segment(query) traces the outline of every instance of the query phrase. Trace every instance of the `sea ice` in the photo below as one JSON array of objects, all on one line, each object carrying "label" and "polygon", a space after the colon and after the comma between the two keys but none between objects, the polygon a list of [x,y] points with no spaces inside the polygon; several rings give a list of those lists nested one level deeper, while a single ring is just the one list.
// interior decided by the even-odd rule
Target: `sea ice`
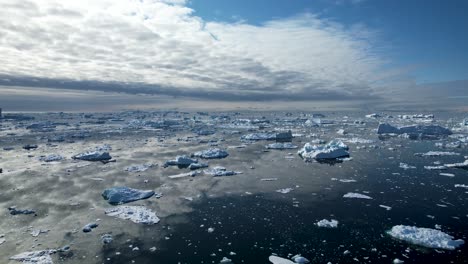
[{"label": "sea ice", "polygon": [[319,227],[334,228],[336,228],[337,227],[339,222],[336,220],[332,219],[330,220],[324,219],[319,221],[315,224]]},{"label": "sea ice", "polygon": [[35,251],[25,252],[15,255],[9,258],[12,260],[18,261],[25,264],[53,264],[53,260],[49,255],[54,254],[58,251],[54,250],[38,250],[40,251]]},{"label": "sea ice", "polygon": [[297,146],[292,144],[292,143],[287,142],[285,143],[281,143],[277,142],[279,143],[273,143],[266,146],[267,149],[293,149],[297,148]]},{"label": "sea ice", "polygon": [[401,127],[395,127],[387,123],[382,123],[378,125],[377,134],[412,134],[433,135],[437,136],[446,135],[450,135],[453,133],[449,129],[436,125],[416,125]]},{"label": "sea ice", "polygon": [[399,167],[405,170],[410,169],[416,169],[416,167],[414,166],[409,165],[405,163],[400,162]]},{"label": "sea ice", "polygon": [[453,250],[458,247],[465,243],[462,239],[453,240],[453,236],[451,236],[441,231],[435,229],[427,228],[421,228],[413,226],[397,225],[393,226],[391,230],[387,231],[387,234],[397,239],[403,240],[413,244],[431,248],[444,249]]},{"label": "sea ice", "polygon": [[221,166],[217,166],[211,169],[205,170],[204,169],[204,173],[210,175],[217,177],[222,176],[231,176],[243,173],[241,172],[226,170],[226,168]]},{"label": "sea ice", "polygon": [[129,220],[135,223],[147,224],[149,225],[158,223],[160,220],[153,211],[143,206],[118,206],[105,210],[105,214],[111,216],[126,220]]},{"label": "sea ice", "polygon": [[373,199],[372,197],[365,195],[362,194],[349,192],[350,193],[348,193],[344,195],[343,194],[343,198],[351,198],[368,199]]},{"label": "sea ice", "polygon": [[459,153],[453,152],[434,151],[428,151],[430,152],[422,153],[416,153],[413,155],[420,156],[427,156],[431,157],[436,156],[451,156],[460,155]]},{"label": "sea ice", "polygon": [[193,155],[193,156],[198,157],[205,159],[219,159],[227,157],[229,155],[227,151],[217,148],[213,148],[207,150],[195,152]]},{"label": "sea ice", "polygon": [[292,264],[296,263],[292,261],[287,259],[272,255],[272,256],[269,257],[269,261],[274,264]]},{"label": "sea ice", "polygon": [[40,161],[49,162],[59,161],[63,159],[64,158],[60,155],[56,154],[50,154],[52,155],[44,156],[40,157],[39,159]]},{"label": "sea ice", "polygon": [[108,203],[114,205],[127,203],[135,201],[152,197],[156,193],[151,190],[142,190],[134,189],[126,187],[113,187],[103,191],[102,195],[105,200],[108,200]]},{"label": "sea ice", "polygon": [[104,161],[112,159],[112,158],[108,152],[90,151],[82,153],[72,156],[72,159],[76,159],[88,161]]},{"label": "sea ice", "polygon": [[465,161],[461,163],[445,164],[446,167],[451,168],[457,168],[468,169],[468,160],[465,160]]},{"label": "sea ice", "polygon": [[334,159],[344,157],[349,157],[348,147],[342,141],[338,140],[332,140],[327,144],[323,146],[319,146],[313,145],[306,143],[303,148],[298,151],[298,154],[306,161],[310,161],[313,159],[317,160]]},{"label": "sea ice", "polygon": [[189,165],[194,163],[198,163],[198,161],[197,159],[193,159],[187,156],[183,155],[179,156],[177,156],[174,160],[170,160],[165,163],[165,166],[189,166]]},{"label": "sea ice", "polygon": [[148,163],[146,164],[136,165],[132,165],[126,168],[125,167],[125,171],[130,172],[143,172],[154,166],[153,164]]}]

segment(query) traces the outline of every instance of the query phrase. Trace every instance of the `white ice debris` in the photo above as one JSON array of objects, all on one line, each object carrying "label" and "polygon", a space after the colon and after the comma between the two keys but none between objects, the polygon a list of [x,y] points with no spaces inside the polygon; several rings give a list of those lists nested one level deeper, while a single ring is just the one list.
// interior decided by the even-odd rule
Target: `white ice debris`
[{"label": "white ice debris", "polygon": [[175,175],[168,176],[168,178],[174,179],[188,177],[194,177],[200,174],[200,171],[190,171],[192,172],[183,173]]},{"label": "white ice debris", "polygon": [[351,198],[368,199],[373,199],[372,197],[358,193],[354,193],[350,192],[348,193],[344,195],[343,194],[343,198]]},{"label": "white ice debris", "polygon": [[416,169],[416,167],[414,166],[409,165],[405,163],[400,162],[399,167],[406,170],[409,169]]},{"label": "white ice debris", "polygon": [[38,250],[40,251],[35,251],[25,252],[15,255],[9,258],[12,260],[18,261],[25,264],[53,264],[53,261],[50,255],[56,253],[56,250]]},{"label": "white ice debris", "polygon": [[303,148],[298,151],[298,154],[306,161],[310,161],[313,159],[317,160],[334,159],[344,157],[349,157],[348,147],[342,141],[338,140],[332,140],[327,144],[323,146],[311,145],[310,143],[306,143]]},{"label": "white ice debris", "polygon": [[217,177],[222,176],[231,176],[239,174],[243,173],[242,172],[236,171],[232,171],[228,170],[224,167],[220,166],[217,166],[210,169],[204,170],[204,173],[210,175]]},{"label": "white ice debris", "polygon": [[424,166],[424,169],[431,170],[446,170],[447,168],[446,166],[440,165],[438,166]]},{"label": "white ice debris", "polygon": [[413,226],[397,225],[393,226],[391,230],[387,231],[387,234],[397,239],[403,240],[413,244],[431,248],[444,249],[452,250],[465,243],[462,239],[453,240],[453,236],[451,236],[441,231],[435,229],[427,228],[421,228]]},{"label": "white ice debris", "polygon": [[57,154],[50,154],[52,155],[44,156],[39,158],[40,161],[49,162],[61,161],[64,158],[61,155]]},{"label": "white ice debris", "polygon": [[404,261],[397,258],[396,257],[393,261],[393,264],[400,264],[404,263]]},{"label": "white ice debris", "polygon": [[284,189],[279,189],[275,191],[281,193],[283,194],[286,194],[292,191],[294,189],[292,188],[282,188]]},{"label": "white ice debris", "polygon": [[462,184],[455,184],[454,187],[457,188],[468,188],[468,185]]},{"label": "white ice debris", "polygon": [[112,216],[126,220],[129,220],[135,223],[147,224],[149,225],[158,223],[160,220],[153,211],[143,206],[119,206],[111,208],[105,210],[106,215]]},{"label": "white ice debris", "polygon": [[380,118],[381,116],[379,114],[373,113],[371,114],[365,115],[366,118]]},{"label": "white ice debris", "polygon": [[229,155],[227,151],[217,148],[213,148],[207,150],[195,152],[193,155],[193,156],[198,157],[205,159],[219,159],[227,157]]},{"label": "white ice debris", "polygon": [[184,155],[179,155],[181,156],[177,156],[174,160],[170,160],[165,163],[166,166],[188,166],[193,163],[197,163],[198,161],[197,159],[193,159],[189,157]]},{"label": "white ice debris", "polygon": [[384,205],[379,205],[379,207],[386,209],[388,211],[392,209],[392,207]]},{"label": "white ice debris", "polygon": [[72,159],[76,159],[88,161],[99,161],[108,160],[112,159],[109,153],[107,152],[92,151],[88,151],[88,152],[81,153],[76,155],[72,157]]},{"label": "white ice debris", "polygon": [[449,177],[455,177],[455,174],[449,173],[439,173],[439,175]]},{"label": "white ice debris", "polygon": [[461,163],[445,164],[446,167],[451,168],[468,168],[468,160],[465,160],[465,161]]},{"label": "white ice debris", "polygon": [[272,255],[272,256],[269,257],[269,261],[274,264],[294,264],[296,263],[292,261],[287,259]]},{"label": "white ice debris", "polygon": [[267,149],[293,149],[297,148],[297,146],[292,144],[292,143],[287,142],[283,143],[279,143],[273,143],[266,146]]},{"label": "white ice debris", "polygon": [[143,172],[154,166],[154,164],[148,163],[146,164],[136,165],[132,165],[126,168],[125,167],[125,171],[130,172]]},{"label": "white ice debris", "polygon": [[330,220],[324,219],[319,221],[315,224],[319,227],[334,228],[336,228],[337,227],[339,222],[336,220],[332,219]]},{"label": "white ice debris", "polygon": [[222,257],[224,258],[220,261],[220,264],[232,264],[233,263],[232,260],[226,257]]},{"label": "white ice debris", "polygon": [[451,156],[460,155],[459,153],[453,152],[434,151],[428,151],[430,152],[422,153],[416,153],[413,155],[420,156],[427,156],[431,157],[436,156]]},{"label": "white ice debris", "polygon": [[310,261],[304,257],[303,257],[299,254],[296,255],[291,258],[295,263],[301,264],[305,264],[310,263]]}]

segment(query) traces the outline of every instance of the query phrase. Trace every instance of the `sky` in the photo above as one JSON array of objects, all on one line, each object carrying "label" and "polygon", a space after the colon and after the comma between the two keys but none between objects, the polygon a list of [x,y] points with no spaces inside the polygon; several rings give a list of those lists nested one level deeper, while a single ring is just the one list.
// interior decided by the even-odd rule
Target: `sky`
[{"label": "sky", "polygon": [[[153,103],[180,98],[194,102],[198,100],[230,103],[252,101],[311,101],[395,101],[411,97],[440,97],[441,91],[449,98],[459,98],[468,95],[468,16],[468,2],[460,0],[445,1],[327,0],[94,0],[26,0],[22,1],[0,0],[0,104],[21,110],[28,101],[35,100],[44,105],[62,95],[73,104],[73,97],[80,106],[84,100],[93,101],[91,94],[103,92],[112,99],[118,97],[120,103],[127,95],[138,107],[138,95],[147,95],[156,99]],[[51,92],[58,92],[54,99],[48,99]]]}]

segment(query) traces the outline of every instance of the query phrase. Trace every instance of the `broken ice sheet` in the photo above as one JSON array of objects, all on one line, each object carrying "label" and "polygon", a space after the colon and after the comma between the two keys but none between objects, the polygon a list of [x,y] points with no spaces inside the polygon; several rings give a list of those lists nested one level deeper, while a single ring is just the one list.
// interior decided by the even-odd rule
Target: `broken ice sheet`
[{"label": "broken ice sheet", "polygon": [[147,224],[149,225],[158,223],[160,220],[153,211],[143,206],[119,206],[111,208],[105,210],[105,214],[109,216],[113,216],[122,219],[131,221],[135,223]]},{"label": "broken ice sheet", "polygon": [[58,251],[54,250],[40,250],[36,251],[24,252],[10,257],[11,260],[19,261],[19,262],[27,264],[53,264],[53,261],[50,255],[55,253]]}]

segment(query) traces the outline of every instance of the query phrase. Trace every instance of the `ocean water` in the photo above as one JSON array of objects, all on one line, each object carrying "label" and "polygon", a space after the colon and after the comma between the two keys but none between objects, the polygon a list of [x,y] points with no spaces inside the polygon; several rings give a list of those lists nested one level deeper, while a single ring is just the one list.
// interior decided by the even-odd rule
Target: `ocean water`
[{"label": "ocean water", "polygon": [[[430,249],[392,238],[385,233],[396,224],[439,229],[457,239],[467,240],[468,221],[468,189],[454,185],[468,185],[468,171],[463,169],[429,170],[423,167],[465,161],[468,149],[465,143],[458,148],[439,148],[436,143],[456,142],[467,137],[468,130],[458,130],[463,114],[451,113],[436,117],[434,123],[453,129],[455,135],[431,140],[413,140],[402,137],[379,137],[375,130],[380,121],[400,125],[422,123],[417,120],[403,120],[395,118],[366,119],[363,113],[324,113],[333,124],[314,127],[304,126],[304,113],[178,113],[131,113],[125,112],[111,115],[98,113],[86,118],[81,114],[38,114],[33,121],[3,121],[0,147],[15,147],[1,153],[0,196],[1,215],[0,232],[5,240],[0,246],[0,263],[9,263],[9,257],[22,252],[70,246],[70,250],[51,255],[55,263],[219,263],[224,256],[234,263],[269,263],[268,258],[272,253],[287,259],[299,253],[314,263],[391,263],[396,258],[409,263],[468,263],[466,244],[454,250]],[[340,138],[349,146],[350,160],[323,163],[302,161],[296,150],[266,150],[267,141],[244,141],[239,138],[249,132],[292,130],[296,135],[291,142],[299,147],[315,139],[329,140]],[[155,211],[161,221],[154,225],[142,225],[105,215],[104,210],[112,207],[100,196],[103,190],[116,185],[159,192],[162,196],[134,202],[127,205],[142,205]],[[187,168],[163,167],[164,162],[175,157],[213,147],[225,149],[231,154],[225,159],[204,160],[210,167],[221,166],[243,173],[234,176],[216,177],[203,174],[171,180],[168,176],[188,172]],[[70,156],[108,143],[113,149],[109,151],[116,162],[106,163],[71,160]],[[127,126],[133,119],[146,120],[179,120],[171,126],[160,128]],[[50,131],[33,131],[25,126],[45,120],[60,123]],[[124,170],[127,166],[145,163],[158,164],[143,172],[131,173]],[[422,157],[413,155],[429,151],[450,151],[459,154],[452,156]],[[22,209],[34,209],[37,215],[10,215],[7,209],[10,205]],[[48,164],[38,160],[39,155],[61,154],[66,159]],[[316,223],[323,219],[339,221],[338,228],[317,227]],[[373,199],[347,199],[342,196],[350,192],[364,194]],[[81,228],[92,221],[100,225],[89,233],[82,233]],[[197,136],[196,131],[201,128],[215,130],[213,135]],[[102,234],[111,234],[114,240],[109,244],[102,244]],[[21,148],[24,144],[38,144],[38,149],[27,151]],[[57,135],[65,136],[63,142],[48,142]],[[249,126],[239,126],[238,119],[250,119]],[[37,229],[49,231],[34,237],[29,233]],[[352,138],[371,140],[367,143],[351,143]],[[417,168],[411,169],[399,168],[402,162]],[[342,128],[348,133],[343,136],[335,132]],[[292,188],[287,194],[277,191],[286,188]],[[443,176],[439,173],[452,173],[453,177]],[[355,124],[354,120],[362,120],[365,124]],[[270,121],[259,122],[254,119]]]}]

